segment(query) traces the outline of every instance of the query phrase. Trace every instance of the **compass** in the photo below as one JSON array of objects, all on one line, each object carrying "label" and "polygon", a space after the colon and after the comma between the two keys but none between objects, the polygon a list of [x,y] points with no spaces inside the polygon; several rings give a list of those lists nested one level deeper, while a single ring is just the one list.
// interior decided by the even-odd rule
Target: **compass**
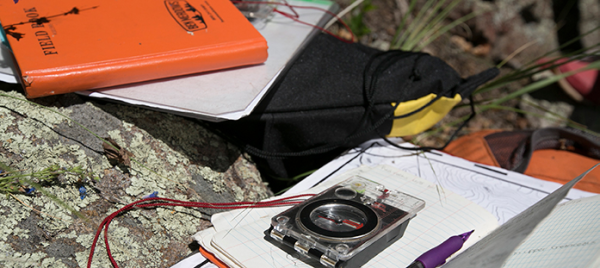
[{"label": "compass", "polygon": [[375,212],[365,205],[354,201],[343,199],[324,199],[310,203],[300,210],[298,219],[301,226],[314,234],[332,239],[357,239],[365,236],[377,229],[379,220]]},{"label": "compass", "polygon": [[391,190],[382,185],[359,176],[354,176],[331,187],[308,199],[303,202],[280,213],[271,218],[271,227],[267,230],[265,239],[287,251],[292,249],[292,253],[299,253],[300,258],[307,257],[317,261],[326,268],[360,267],[370,259],[402,237],[411,218],[424,207],[425,202],[419,199],[396,190]]}]

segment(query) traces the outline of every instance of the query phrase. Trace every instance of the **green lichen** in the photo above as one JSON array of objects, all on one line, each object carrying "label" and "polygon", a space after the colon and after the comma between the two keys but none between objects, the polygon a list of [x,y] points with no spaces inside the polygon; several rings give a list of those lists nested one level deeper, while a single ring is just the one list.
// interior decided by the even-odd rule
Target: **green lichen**
[{"label": "green lichen", "polygon": [[192,235],[198,231],[197,226],[188,223],[197,221],[202,217],[201,213],[195,210],[179,207],[171,209],[157,208],[157,212],[158,216],[164,224],[162,225],[168,230],[178,229],[179,233],[172,233],[172,234],[176,240],[184,240]]},{"label": "green lichen", "polygon": [[[157,140],[148,141],[149,135],[141,130],[132,130],[133,136],[130,142],[126,142],[122,137],[120,130],[109,131],[108,135],[120,145],[128,149],[134,156],[136,161],[132,162],[130,173],[132,175],[131,180],[131,186],[125,190],[132,197],[140,197],[159,190],[159,194],[175,189],[185,189],[187,183],[191,178],[184,166],[189,165],[189,160],[170,148],[161,141]],[[172,158],[166,163],[160,159],[168,158],[169,155]]]},{"label": "green lichen", "polygon": [[[140,253],[141,246],[133,238],[128,228],[121,226],[118,220],[113,220],[109,229],[108,234],[112,256],[116,261],[122,263],[137,258],[141,258]],[[76,260],[80,267],[84,267],[87,266],[88,258],[94,235],[92,234],[83,234],[76,238],[76,242],[83,246],[88,250],[76,253]],[[96,245],[94,257],[92,263],[92,267],[107,267],[111,266],[104,244],[104,236],[101,235]],[[128,267],[137,267],[134,265],[128,265]]]},{"label": "green lichen", "polygon": [[[85,173],[92,174],[94,170],[101,170],[110,166],[107,160],[101,161],[91,161],[79,145],[67,145],[62,143],[61,138],[54,129],[58,124],[69,122],[66,118],[32,104],[5,97],[0,97],[0,103],[5,109],[0,108],[0,131],[0,137],[3,149],[18,156],[10,158],[6,155],[0,155],[0,161],[25,174],[34,173],[52,166],[72,168],[75,163]],[[78,191],[72,191],[66,196],[60,196],[60,200],[68,200],[67,205],[76,206],[81,206],[82,202],[76,202]],[[61,178],[61,183],[75,183],[82,178],[77,175],[66,173]],[[67,116],[72,112],[66,108],[61,108],[56,110]],[[15,117],[10,109],[20,112],[25,117]],[[8,95],[18,96],[15,92]],[[43,200],[43,202],[51,202],[51,200]]]},{"label": "green lichen", "polygon": [[16,236],[22,239],[28,239],[29,237],[29,232],[31,231],[17,227],[15,227],[12,232],[12,235],[15,236]]},{"label": "green lichen", "polygon": [[227,189],[227,187],[223,180],[223,174],[215,171],[207,167],[200,167],[198,171],[201,176],[207,181],[211,182],[213,186],[213,191],[217,193],[221,193]]},{"label": "green lichen", "polygon": [[[172,115],[165,115],[155,122],[154,136],[158,132],[161,138],[156,138],[145,130],[128,122],[136,122],[130,118],[144,119],[150,116],[156,116],[155,112],[110,104],[100,109],[89,103],[85,103],[86,108],[101,113],[116,107],[113,113],[122,120],[120,125],[115,123],[103,129],[106,134],[134,155],[130,166],[123,168],[122,179],[128,180],[123,194],[117,197],[125,203],[138,200],[143,196],[158,190],[159,196],[183,200],[190,200],[190,186],[193,182],[192,175],[200,175],[211,184],[215,194],[233,190],[237,201],[244,199],[244,188],[226,186],[224,173],[196,164],[200,157],[206,160],[225,159],[223,155],[207,157],[197,155],[199,146],[222,149],[225,145],[217,141],[214,135],[196,124],[183,124],[181,119]],[[56,114],[36,106],[0,96],[0,104],[28,117],[17,116],[8,109],[0,108],[0,143],[3,149],[19,156],[10,158],[0,154],[0,161],[5,161],[18,170],[37,171],[53,165],[63,167],[80,166],[86,174],[108,172],[113,175],[114,170],[106,158],[93,155],[80,144],[74,144],[55,132],[57,126],[78,126]],[[193,208],[169,208],[135,209],[114,220],[110,225],[109,234],[112,256],[120,263],[129,267],[151,267],[164,266],[164,257],[161,252],[166,252],[169,243],[179,243],[187,240],[198,231],[196,223],[203,215]],[[36,213],[37,226],[50,234],[51,239],[62,238],[73,239],[87,250],[74,253],[78,266],[86,266],[95,228],[89,233],[80,233],[85,229],[89,229],[89,225],[76,218],[45,195],[29,196],[19,195],[24,203],[40,210],[41,214]],[[16,226],[31,215],[30,209],[11,199],[0,200],[0,215],[4,218],[0,223],[0,264],[6,264],[8,259],[43,266],[58,259],[42,254],[23,255],[13,250],[6,240],[15,235],[21,240],[32,234]],[[91,204],[108,210],[94,220],[102,219],[123,206],[123,204],[108,204],[94,191],[89,190],[86,198],[81,201],[78,189],[81,177],[69,174],[60,177],[60,181],[46,186],[46,190],[76,210],[82,210]],[[92,267],[110,267],[102,235],[97,244]],[[260,178],[251,169],[237,172],[249,176],[246,185],[262,193]],[[56,109],[66,115],[71,115],[73,107]],[[140,230],[145,230],[148,237],[141,238],[136,236]],[[52,244],[45,241],[40,241],[47,246]],[[192,194],[192,198],[203,199]],[[191,252],[181,252],[182,256]]]},{"label": "green lichen", "polygon": [[94,234],[90,233],[91,234],[79,234],[76,238],[76,242],[80,244],[87,249],[91,248],[91,245],[93,240]]},{"label": "green lichen", "polygon": [[[42,266],[42,261],[47,255],[44,253],[39,252],[31,253],[24,253],[16,252],[7,244],[0,241],[0,263],[2,267],[9,268],[34,267],[40,267],[38,266],[46,267],[50,266]],[[55,266],[58,267],[65,267],[63,266]]]},{"label": "green lichen", "polygon": [[118,220],[114,220],[111,224],[111,228],[109,230],[109,237],[111,250],[113,258],[118,262],[122,262],[130,260],[138,256],[140,247],[137,243],[133,243],[129,229],[121,226],[120,225]]},{"label": "green lichen", "polygon": [[259,174],[255,169],[249,167],[253,166],[244,158],[241,158],[241,163],[236,166],[236,171],[238,175],[244,179],[246,185],[246,189],[242,189],[238,187],[237,189],[233,189],[237,202],[245,199],[252,200],[261,200],[265,199],[269,197],[267,193],[263,190],[265,186]]},{"label": "green lichen", "polygon": [[234,197],[236,201],[245,199],[244,198],[244,191],[240,188],[242,187],[237,186],[233,186],[232,189],[234,193]]},{"label": "green lichen", "polygon": [[[110,260],[106,257],[107,255],[106,249],[102,246],[97,246],[95,250],[94,258],[93,258],[91,268],[97,268],[112,267]],[[75,259],[79,267],[87,267],[89,252],[88,250],[75,253]],[[98,245],[104,245],[104,240],[101,235],[98,241]],[[82,235],[90,240],[87,241],[91,242],[94,236],[84,235]]]},{"label": "green lichen", "polygon": [[0,222],[0,241],[6,241],[14,235],[18,235],[15,231],[19,222],[29,217],[30,213],[29,209],[22,209],[22,205],[13,199],[0,198],[0,216],[2,219]]},{"label": "green lichen", "polygon": [[78,236],[76,232],[74,231],[69,232],[71,233],[62,233],[56,236],[58,238],[77,238]]},{"label": "green lichen", "polygon": [[60,260],[58,260],[53,257],[49,257],[42,260],[40,267],[50,267],[54,268],[54,267],[58,268],[69,267]]},{"label": "green lichen", "polygon": [[[53,125],[57,125],[68,120],[64,117],[57,114],[41,108],[37,105],[32,103],[20,101],[12,98],[4,97],[0,97],[0,106],[5,106],[6,108],[21,112],[26,115],[30,118],[35,119],[39,122],[42,122],[51,126]],[[71,112],[68,108],[55,108],[54,110],[58,111],[66,116],[70,116]],[[3,93],[13,97],[22,99],[23,97],[20,93],[14,92],[5,92]]]},{"label": "green lichen", "polygon": [[[73,222],[73,218],[69,212],[65,209],[59,206],[54,202],[48,200],[43,206],[40,211],[44,213],[40,215],[44,220],[38,221],[38,226],[53,233],[57,233],[68,228]],[[60,198],[65,195],[59,194],[56,195]],[[61,188],[57,190],[62,190]]]}]

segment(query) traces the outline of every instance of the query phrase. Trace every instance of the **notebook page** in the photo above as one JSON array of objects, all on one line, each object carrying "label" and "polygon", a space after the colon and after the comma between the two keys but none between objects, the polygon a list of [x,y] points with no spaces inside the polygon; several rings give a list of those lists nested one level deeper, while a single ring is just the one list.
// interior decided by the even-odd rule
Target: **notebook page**
[{"label": "notebook page", "polygon": [[600,195],[571,201],[560,205],[538,226],[530,237],[514,251],[503,267],[507,268],[518,267],[597,267],[600,256]]},{"label": "notebook page", "polygon": [[[417,257],[424,252],[446,240],[448,237],[469,231],[475,230],[465,247],[489,233],[498,226],[496,218],[480,206],[456,194],[446,190],[440,189],[434,184],[415,176],[388,166],[379,166],[370,168],[362,168],[346,175],[356,174],[384,185],[389,189],[395,189],[425,200],[426,205],[409,224],[403,237],[367,263],[364,267],[388,267],[407,266]],[[286,267],[291,266],[310,267],[264,240],[264,232],[270,225],[270,218],[265,217],[243,227],[217,232],[210,243],[222,253],[227,252],[228,257],[232,258],[246,267]]]},{"label": "notebook page", "polygon": [[[310,176],[301,181],[288,191],[296,193],[308,188],[334,172],[344,172],[362,165],[376,166],[386,164],[442,186],[480,205],[496,216],[500,224],[504,223],[559,188],[560,184],[531,177],[497,167],[482,165],[437,151],[418,153],[414,151],[400,149],[388,144],[382,140],[371,140],[344,154],[322,167]],[[569,200],[595,195],[595,194],[578,190],[573,188],[565,198]],[[407,147],[417,147],[409,143],[401,143],[400,146]],[[398,138],[397,143],[402,141]]]},{"label": "notebook page", "polygon": [[[265,229],[264,226],[269,226],[271,217],[289,208],[289,206],[285,207],[275,207],[259,208],[227,211],[215,214],[211,218],[212,228],[208,228],[195,234],[194,238],[203,248],[219,257],[222,261],[226,263],[231,267],[240,267],[240,265],[228,257],[228,253],[213,245],[211,242],[213,237],[217,231],[229,231],[235,229],[253,229],[257,231],[261,229]],[[318,193],[340,182],[353,176],[362,169],[370,169],[365,166],[334,178],[304,192],[305,193]],[[288,193],[284,195],[272,198],[273,199],[288,196]],[[254,224],[254,226],[246,226],[250,224]]]},{"label": "notebook page", "polygon": [[600,162],[590,169],[564,185],[532,206],[511,219],[494,231],[488,236],[482,239],[446,264],[445,268],[456,267],[465,268],[469,267],[478,268],[490,268],[501,267],[511,254],[533,231],[539,223],[547,217],[561,200],[566,196],[570,189],[588,173],[595,168],[600,165]]}]

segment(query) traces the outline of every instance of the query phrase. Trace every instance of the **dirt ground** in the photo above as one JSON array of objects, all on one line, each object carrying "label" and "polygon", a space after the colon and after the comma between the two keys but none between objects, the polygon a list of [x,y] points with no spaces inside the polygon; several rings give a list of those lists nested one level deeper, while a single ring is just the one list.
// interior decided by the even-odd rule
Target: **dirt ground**
[{"label": "dirt ground", "polygon": [[[578,3],[578,16],[560,20],[557,24],[553,10],[561,2],[557,0],[523,1],[510,0],[500,1],[469,0],[463,1],[450,12],[445,24],[472,12],[479,12],[478,16],[459,25],[430,44],[423,51],[443,59],[464,78],[496,65],[511,55],[514,51],[527,46],[522,52],[513,57],[501,69],[501,76],[515,70],[546,52],[558,49],[561,38],[559,30],[561,26],[575,23],[581,34],[597,26],[600,15],[600,2],[583,0]],[[549,114],[532,107],[538,105],[581,124],[594,131],[600,131],[600,124],[595,119],[600,112],[600,108],[595,104],[575,102],[562,91],[558,85],[553,85],[518,99],[511,100],[503,105],[507,107]],[[384,50],[388,49],[410,1],[396,0],[368,0],[362,5],[369,4],[374,8],[362,13],[367,32],[359,37],[360,43]],[[458,135],[462,135],[483,129],[501,129],[505,130],[528,129],[552,126],[564,126],[565,122],[557,122],[553,120],[544,120],[534,116],[521,114],[505,110],[489,110],[478,114]],[[455,129],[446,125],[471,112],[468,107],[455,109],[435,126],[442,128],[442,132],[434,135],[422,135],[414,140],[426,146],[441,146]],[[517,90],[531,83],[532,79],[522,79],[502,88],[475,96],[476,101],[495,99]],[[581,39],[581,46],[590,47],[600,43],[600,31],[597,30]],[[406,18],[408,22],[412,19],[426,1],[418,1],[414,12]],[[360,7],[343,18],[347,21],[360,14]],[[354,1],[336,0],[342,9]],[[344,31],[339,24],[330,29],[343,35]]]}]

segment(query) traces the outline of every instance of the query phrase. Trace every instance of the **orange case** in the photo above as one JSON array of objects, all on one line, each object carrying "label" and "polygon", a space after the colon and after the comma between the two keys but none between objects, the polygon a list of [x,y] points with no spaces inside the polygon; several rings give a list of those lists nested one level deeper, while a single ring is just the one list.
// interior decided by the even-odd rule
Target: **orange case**
[{"label": "orange case", "polygon": [[11,0],[0,0],[0,19],[20,70],[20,77],[28,98],[32,98],[83,90],[93,89],[246,65],[262,63],[267,59],[267,42],[253,26],[229,0],[126,0],[90,0],[86,1],[70,0],[31,0],[15,2]]},{"label": "orange case", "polygon": [[[524,174],[537,178],[562,184],[567,183],[593,166],[598,163],[598,159],[592,158],[572,152],[563,150],[544,149],[534,151],[528,166]],[[444,150],[446,153],[475,162],[497,167],[501,166],[496,159],[492,150],[486,141],[484,137],[502,130],[482,130],[461,137],[450,143]],[[573,187],[582,190],[596,193],[600,193],[600,170],[596,169],[589,173],[578,183]]]}]

